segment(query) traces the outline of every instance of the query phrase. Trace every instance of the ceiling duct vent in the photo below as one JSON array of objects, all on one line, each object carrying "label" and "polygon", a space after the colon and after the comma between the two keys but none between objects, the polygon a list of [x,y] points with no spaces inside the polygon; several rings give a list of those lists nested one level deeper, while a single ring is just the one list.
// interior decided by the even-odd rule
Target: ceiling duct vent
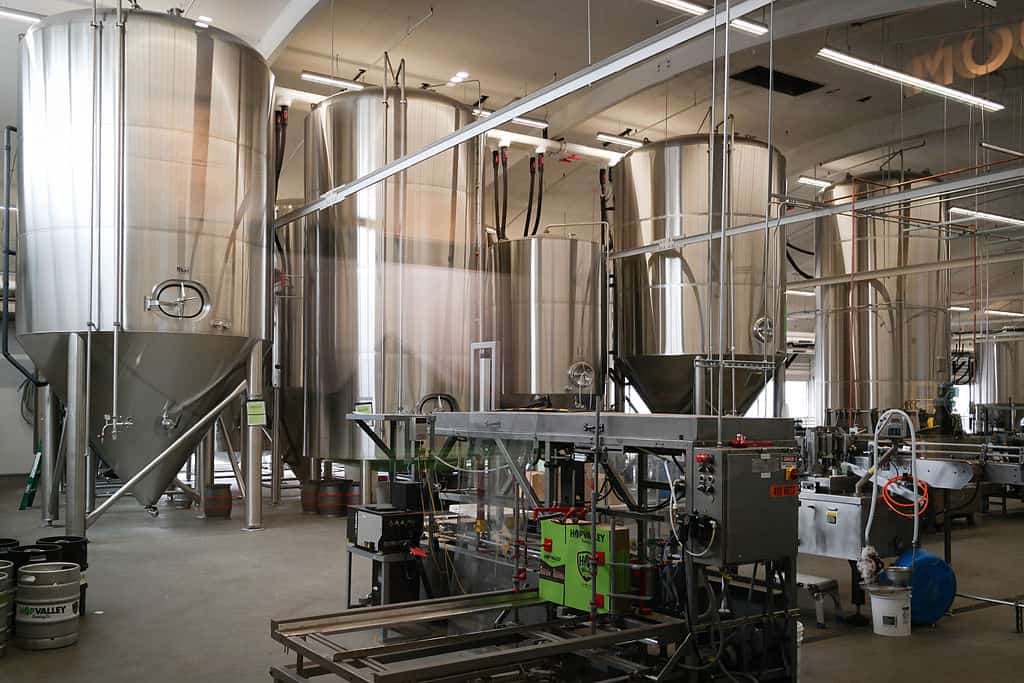
[{"label": "ceiling duct vent", "polygon": [[794,97],[806,94],[823,87],[823,84],[795,76],[776,70],[771,70],[763,66],[756,66],[732,75],[733,79],[764,88],[769,88],[770,76],[774,72],[774,90]]}]

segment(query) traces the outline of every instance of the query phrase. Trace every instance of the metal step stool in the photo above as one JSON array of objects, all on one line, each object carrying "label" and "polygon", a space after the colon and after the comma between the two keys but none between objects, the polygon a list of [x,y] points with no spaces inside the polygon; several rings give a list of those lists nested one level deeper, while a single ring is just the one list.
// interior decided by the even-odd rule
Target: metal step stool
[{"label": "metal step stool", "polygon": [[796,585],[800,588],[806,589],[814,601],[815,608],[816,624],[817,628],[825,628],[825,596],[831,597],[835,605],[837,613],[837,621],[842,621],[842,616],[838,583],[836,579],[797,573]]}]

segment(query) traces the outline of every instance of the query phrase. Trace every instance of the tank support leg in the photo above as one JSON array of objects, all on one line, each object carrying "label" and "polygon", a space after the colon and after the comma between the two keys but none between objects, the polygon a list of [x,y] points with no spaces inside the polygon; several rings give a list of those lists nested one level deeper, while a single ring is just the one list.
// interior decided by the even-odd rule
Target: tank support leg
[{"label": "tank support leg", "polygon": [[36,401],[36,412],[37,430],[41,457],[40,478],[38,489],[40,496],[41,522],[45,526],[52,526],[57,516],[55,510],[59,504],[54,486],[55,474],[56,453],[54,441],[54,417],[52,389],[49,383],[37,388]]},{"label": "tank support leg", "polygon": [[86,451],[88,447],[88,426],[85,422],[86,389],[85,342],[81,335],[74,333],[68,335],[68,345],[66,419],[66,534],[73,536],[85,536],[86,526],[86,492],[87,466]]},{"label": "tank support leg", "polygon": [[[246,487],[248,494],[246,498],[246,530],[262,529],[262,480],[263,426],[258,419],[254,419],[249,413],[250,404],[263,402],[263,340],[256,342],[251,352],[248,367],[248,401],[243,414],[243,418],[247,424],[244,441],[247,466],[245,474],[247,483]],[[265,410],[255,412],[267,415]]]}]

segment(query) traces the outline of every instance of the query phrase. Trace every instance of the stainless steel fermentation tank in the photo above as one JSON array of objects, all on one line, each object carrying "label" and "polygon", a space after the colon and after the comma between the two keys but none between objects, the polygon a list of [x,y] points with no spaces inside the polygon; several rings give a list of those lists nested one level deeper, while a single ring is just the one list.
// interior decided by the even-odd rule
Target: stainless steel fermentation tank
[{"label": "stainless steel fermentation tank", "polygon": [[[51,16],[30,27],[21,44],[22,116],[17,332],[20,341],[40,371],[66,400],[69,338],[93,331],[88,396],[88,436],[103,459],[124,479],[132,477],[223,398],[228,380],[241,380],[240,365],[254,341],[265,336],[269,129],[272,75],[261,55],[232,35],[173,15],[126,10],[124,45],[123,155],[119,155],[119,33],[113,9],[98,14],[101,29],[93,29],[89,10]],[[154,504],[196,444],[188,443],[139,482],[132,491],[142,504]],[[112,405],[114,327],[121,324],[117,362],[120,417],[135,424],[113,437],[99,438]],[[93,127],[93,66],[98,76],[98,127]],[[119,156],[123,156],[123,225],[119,222]]]},{"label": "stainless steel fermentation tank", "polygon": [[[591,408],[593,395],[603,393],[603,383],[599,381],[601,364],[600,329],[601,246],[597,242],[548,235],[497,242],[492,248],[491,281],[494,288],[492,304],[492,338],[498,342],[496,352],[500,359],[500,390],[496,393],[494,407],[519,408],[528,406],[573,409]],[[486,371],[477,373],[483,383],[474,389],[477,395],[487,395]],[[474,357],[475,367],[488,367]]]},{"label": "stainless steel fermentation tank", "polygon": [[969,395],[973,411],[972,431],[986,433],[997,430],[1021,431],[1021,419],[1024,415],[1024,374],[1020,369],[1024,360],[1024,328],[1007,328],[1000,331],[977,339],[975,345],[976,367],[975,379]]},{"label": "stainless steel fermentation tank", "polygon": [[[711,238],[672,250],[636,255],[616,261],[618,356],[631,383],[652,412],[712,413],[717,407],[717,370],[707,370],[704,406],[694,406],[694,376],[697,357],[718,357],[720,324],[725,326],[725,360],[762,362],[778,368],[785,345],[785,321],[782,285],[783,232],[773,226],[767,239],[762,229],[729,238],[724,265],[720,260],[720,240]],[[722,146],[721,136],[688,135],[644,146],[630,153],[614,169],[614,250],[625,250],[672,237],[697,237],[721,230]],[[785,161],[778,152],[751,138],[734,137],[729,157],[727,227],[765,221],[769,190],[782,194],[785,186]],[[765,374],[756,369],[729,369],[724,372],[723,412],[744,414],[765,385]],[[724,319],[719,316],[719,266],[726,268]]]},{"label": "stainless steel fermentation tank", "polygon": [[[880,278],[819,288],[817,301],[815,377],[817,416],[820,424],[855,425],[872,429],[880,411],[899,407],[915,416],[918,411],[933,412],[940,384],[950,380],[949,359],[951,345],[948,273],[939,271]],[[944,219],[943,201],[917,205],[901,204],[872,215],[835,215],[818,220],[815,227],[815,276],[826,277],[939,262],[948,259],[948,241],[941,225]],[[837,184],[820,196],[821,201],[845,203],[852,197],[866,197],[918,186],[935,181],[901,182],[900,174],[874,175]]]},{"label": "stainless steel fermentation tank", "polygon": [[[306,301],[307,315],[305,370],[311,457],[338,460],[381,459],[371,443],[345,416],[359,406],[379,412],[415,412],[419,410],[464,408],[469,404],[470,346],[480,335],[482,292],[477,211],[478,145],[474,140],[430,159],[327,210],[308,220]],[[306,199],[312,199],[472,122],[471,109],[449,98],[423,90],[402,92],[396,86],[385,93],[378,87],[335,95],[316,106],[306,120]]]},{"label": "stainless steel fermentation tank", "polygon": [[1024,365],[1024,330],[1017,328],[979,338],[976,344],[976,355],[977,359],[976,378],[977,392],[975,398],[976,402],[982,404],[1021,404],[1024,409],[1024,374],[1021,370]]}]

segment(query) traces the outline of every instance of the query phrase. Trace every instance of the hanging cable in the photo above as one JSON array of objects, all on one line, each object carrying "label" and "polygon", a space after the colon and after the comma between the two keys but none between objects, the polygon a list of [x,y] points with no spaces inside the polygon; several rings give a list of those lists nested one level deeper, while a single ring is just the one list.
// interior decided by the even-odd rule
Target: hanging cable
[{"label": "hanging cable", "polygon": [[798,264],[797,264],[789,250],[787,248],[786,255],[787,260],[790,264],[801,277],[808,280],[813,279],[813,277],[802,270]]},{"label": "hanging cable", "polygon": [[500,198],[498,192],[499,175],[500,153],[498,150],[493,150],[492,155],[493,185],[492,183],[494,202],[494,223],[496,234],[498,240],[503,240],[504,236],[502,232],[500,217]]},{"label": "hanging cable", "polygon": [[508,168],[509,156],[508,147],[501,147],[500,151],[503,189],[503,204],[501,212],[501,234],[504,239],[507,234],[508,191],[508,179],[509,173]]},{"label": "hanging cable", "polygon": [[524,238],[529,235],[530,226],[533,203],[535,179],[537,168],[537,164],[536,157],[531,156],[529,160],[529,167],[530,179],[527,208],[523,233]]},{"label": "hanging cable", "polygon": [[544,161],[545,157],[544,153],[538,153],[537,157],[538,173],[537,203],[537,207],[534,225],[531,234],[536,236],[541,220],[544,183]]}]

